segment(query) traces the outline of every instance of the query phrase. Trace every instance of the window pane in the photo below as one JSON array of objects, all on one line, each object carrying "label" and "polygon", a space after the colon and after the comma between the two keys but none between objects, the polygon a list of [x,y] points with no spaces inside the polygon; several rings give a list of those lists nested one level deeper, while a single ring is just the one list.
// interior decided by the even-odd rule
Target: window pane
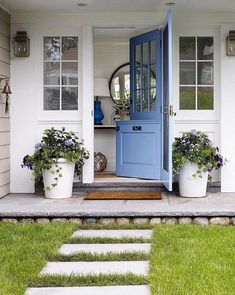
[{"label": "window pane", "polygon": [[143,76],[142,83],[142,88],[147,88],[149,85],[149,78],[148,80],[149,74],[148,67],[146,66],[147,67],[143,67],[142,70],[142,75],[143,73],[142,78]]},{"label": "window pane", "polygon": [[196,58],[196,54],[195,37],[180,37],[179,41],[180,43],[180,60],[195,60]]},{"label": "window pane", "polygon": [[143,90],[142,101],[142,111],[148,111],[148,89],[144,89],[146,90]]},{"label": "window pane", "polygon": [[136,78],[135,76],[136,82],[136,89],[140,89],[141,87],[141,77],[140,68],[138,68],[140,67],[136,68]]},{"label": "window pane", "polygon": [[198,109],[203,110],[213,110],[213,87],[198,87]]},{"label": "window pane", "polygon": [[149,63],[149,42],[145,42],[143,45],[143,63],[144,65],[148,65]]},{"label": "window pane", "polygon": [[180,62],[180,84],[185,85],[194,85],[196,81],[196,66],[195,62]]},{"label": "window pane", "polygon": [[155,111],[156,109],[156,88],[154,87],[155,88],[151,88],[149,89],[150,103],[150,109],[151,111]]},{"label": "window pane", "polygon": [[135,111],[138,112],[140,111],[140,99],[141,91],[139,90],[137,91],[136,92],[135,107]]},{"label": "window pane", "polygon": [[44,60],[60,60],[60,38],[58,37],[44,37]]},{"label": "window pane", "polygon": [[136,47],[135,45],[135,60],[137,64],[140,64],[141,62],[141,45],[137,45]]},{"label": "window pane", "polygon": [[198,62],[198,84],[201,85],[213,85],[213,63],[211,62]]},{"label": "window pane", "polygon": [[157,44],[156,40],[152,40],[150,44],[151,50],[151,63],[156,63],[156,56]]},{"label": "window pane", "polygon": [[214,52],[213,43],[213,37],[198,37],[197,41],[198,53],[198,60],[213,60],[213,50]]},{"label": "window pane", "polygon": [[195,108],[195,87],[180,87],[180,109],[183,110],[194,110]]},{"label": "window pane", "polygon": [[78,88],[76,87],[62,87],[62,110],[77,110],[78,108]]},{"label": "window pane", "polygon": [[62,37],[62,59],[65,60],[78,60],[78,38],[76,37]]},{"label": "window pane", "polygon": [[45,87],[44,90],[44,110],[60,110],[60,88],[58,87]]},{"label": "window pane", "polygon": [[62,65],[62,85],[78,85],[78,63],[76,62],[63,62]]},{"label": "window pane", "polygon": [[60,63],[58,62],[44,62],[44,85],[59,85],[60,83]]},{"label": "window pane", "polygon": [[156,86],[156,64],[152,65],[151,66],[150,81],[150,86]]}]

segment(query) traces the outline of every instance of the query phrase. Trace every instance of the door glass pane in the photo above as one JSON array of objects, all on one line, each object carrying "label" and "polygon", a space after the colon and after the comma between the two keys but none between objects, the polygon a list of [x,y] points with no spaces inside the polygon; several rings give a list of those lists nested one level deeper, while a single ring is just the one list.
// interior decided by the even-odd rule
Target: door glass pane
[{"label": "door glass pane", "polygon": [[135,110],[136,112],[140,112],[140,106],[141,92],[142,91],[138,90],[136,91],[135,104]]},{"label": "door glass pane", "polygon": [[60,88],[58,87],[44,87],[44,110],[60,110]]},{"label": "door glass pane", "polygon": [[78,37],[62,37],[62,59],[65,60],[78,60]]},{"label": "door glass pane", "polygon": [[196,106],[195,103],[195,96],[196,94],[195,87],[180,87],[180,109],[183,110],[194,110]]},{"label": "door glass pane", "polygon": [[135,47],[135,60],[138,65],[142,64],[141,63],[141,44],[140,44],[136,46]]},{"label": "door glass pane", "polygon": [[198,87],[198,109],[203,110],[213,110],[213,87]]},{"label": "door glass pane", "polygon": [[140,89],[141,87],[141,76],[140,67],[136,68],[136,72],[135,70],[136,76],[136,89]]},{"label": "door glass pane", "polygon": [[152,64],[154,65],[151,65],[150,80],[150,86],[156,86],[156,64]]},{"label": "door glass pane", "polygon": [[44,85],[59,85],[60,83],[60,63],[58,62],[44,62]]},{"label": "door glass pane", "polygon": [[142,70],[142,78],[143,76],[142,83],[142,88],[146,88],[149,87],[149,78],[148,67],[146,66],[147,67],[143,67]]},{"label": "door glass pane", "polygon": [[213,54],[214,50],[213,45],[213,37],[199,37],[197,38],[198,56],[198,60],[213,60]]},{"label": "door glass pane", "polygon": [[78,108],[78,88],[76,87],[62,87],[62,110],[77,110]]},{"label": "door glass pane", "polygon": [[213,85],[213,63],[211,62],[199,62],[198,65],[198,84],[201,85]]},{"label": "door glass pane", "polygon": [[195,62],[180,62],[180,84],[183,85],[194,85],[196,80],[196,66]]},{"label": "door glass pane", "polygon": [[145,42],[143,45],[143,65],[148,65],[149,63],[149,42]]},{"label": "door glass pane", "polygon": [[195,60],[196,56],[196,48],[195,43],[196,45],[195,38],[196,37],[181,37],[179,38],[180,54],[180,60]]},{"label": "door glass pane", "polygon": [[60,38],[58,37],[44,37],[44,60],[60,60]]},{"label": "door glass pane", "polygon": [[76,62],[63,62],[62,65],[62,85],[77,85],[78,83],[78,63]]},{"label": "door glass pane", "polygon": [[151,53],[151,57],[150,61],[151,59],[151,64],[156,62],[156,56],[157,44],[156,40],[152,40],[150,43]]},{"label": "door glass pane", "polygon": [[151,111],[155,111],[156,109],[157,104],[156,101],[156,88],[154,87],[155,88],[151,88],[149,89],[150,105],[150,109]]},{"label": "door glass pane", "polygon": [[146,90],[143,90],[142,101],[142,111],[144,111],[144,112],[149,110],[148,105],[149,105],[148,100],[148,89],[144,89]]}]

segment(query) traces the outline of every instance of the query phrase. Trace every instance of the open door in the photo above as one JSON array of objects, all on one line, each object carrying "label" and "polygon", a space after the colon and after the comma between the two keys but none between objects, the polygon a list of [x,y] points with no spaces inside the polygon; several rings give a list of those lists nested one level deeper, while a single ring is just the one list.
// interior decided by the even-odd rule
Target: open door
[{"label": "open door", "polygon": [[[136,177],[146,179],[155,179],[159,180],[163,179],[168,189],[171,189],[170,179],[171,177],[171,158],[172,130],[170,114],[165,114],[171,110],[170,105],[172,94],[172,90],[166,88],[172,86],[172,79],[169,79],[173,68],[169,68],[172,50],[166,47],[172,46],[169,35],[166,43],[166,34],[172,33],[171,27],[171,14],[168,15],[169,22],[162,28],[134,37],[130,39],[130,70],[131,92],[131,115],[129,121],[117,121],[116,144],[117,157],[116,162],[116,174],[119,176]],[[163,81],[167,75],[168,82]],[[166,57],[167,61],[163,62]]]}]

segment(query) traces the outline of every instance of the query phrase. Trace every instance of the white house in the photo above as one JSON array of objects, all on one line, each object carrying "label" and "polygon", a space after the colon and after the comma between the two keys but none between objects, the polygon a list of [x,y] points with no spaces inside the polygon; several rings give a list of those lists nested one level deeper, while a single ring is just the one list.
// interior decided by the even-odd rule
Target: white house
[{"label": "white house", "polygon": [[[114,171],[116,166],[115,129],[94,129],[94,78],[106,78],[108,82],[112,74],[118,67],[130,61],[129,38],[157,29],[162,30],[169,8],[173,14],[172,33],[173,39],[170,50],[172,50],[172,87],[174,116],[174,136],[178,135],[184,131],[194,129],[206,131],[214,143],[220,147],[222,153],[229,161],[219,174],[214,174],[214,180],[221,182],[221,192],[235,192],[235,114],[235,56],[226,55],[226,39],[230,31],[235,30],[235,0],[206,0],[202,1],[186,0],[174,0],[170,2],[165,0],[84,0],[84,3],[72,0],[31,1],[27,0],[0,0],[0,70],[1,90],[5,84],[4,78],[9,78],[12,93],[10,97],[10,115],[4,113],[5,105],[5,95],[1,94],[0,107],[0,196],[10,193],[34,193],[34,182],[30,173],[20,166],[23,156],[32,152],[35,143],[39,141],[43,130],[48,127],[65,127],[78,133],[79,137],[84,139],[86,147],[90,150],[91,156],[84,167],[82,182],[91,184],[94,180],[94,164],[93,151],[99,151],[105,154],[108,160],[107,170]],[[30,41],[30,55],[26,57],[16,57],[13,49],[15,36],[17,31],[26,31]],[[109,96],[101,99],[104,113],[103,125],[113,125],[113,101]],[[68,50],[65,44],[69,39],[73,44]],[[162,75],[160,70],[154,76]]]}]

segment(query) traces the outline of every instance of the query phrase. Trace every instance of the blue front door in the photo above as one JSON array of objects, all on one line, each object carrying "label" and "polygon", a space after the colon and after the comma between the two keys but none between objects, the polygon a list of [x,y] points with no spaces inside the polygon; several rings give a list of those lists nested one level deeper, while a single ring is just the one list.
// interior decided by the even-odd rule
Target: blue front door
[{"label": "blue front door", "polygon": [[[164,98],[166,93],[165,88],[166,83],[163,80],[164,75],[168,75],[164,67],[169,66],[169,59],[167,55],[168,62],[162,62],[166,55],[163,56],[163,44],[165,41],[166,31],[159,29],[135,37],[130,39],[130,69],[131,91],[131,112],[129,121],[117,121],[116,145],[117,154],[116,165],[116,174],[120,176],[137,177],[145,179],[164,179],[164,183],[169,183],[169,168],[167,165],[171,162],[169,150],[169,139],[166,144],[165,138],[169,138],[170,131],[169,116],[165,112],[171,108],[166,108],[170,102],[169,95],[167,100]],[[167,131],[164,130],[167,121]],[[168,156],[168,162],[163,160]],[[172,189],[169,185],[167,189]]]}]

